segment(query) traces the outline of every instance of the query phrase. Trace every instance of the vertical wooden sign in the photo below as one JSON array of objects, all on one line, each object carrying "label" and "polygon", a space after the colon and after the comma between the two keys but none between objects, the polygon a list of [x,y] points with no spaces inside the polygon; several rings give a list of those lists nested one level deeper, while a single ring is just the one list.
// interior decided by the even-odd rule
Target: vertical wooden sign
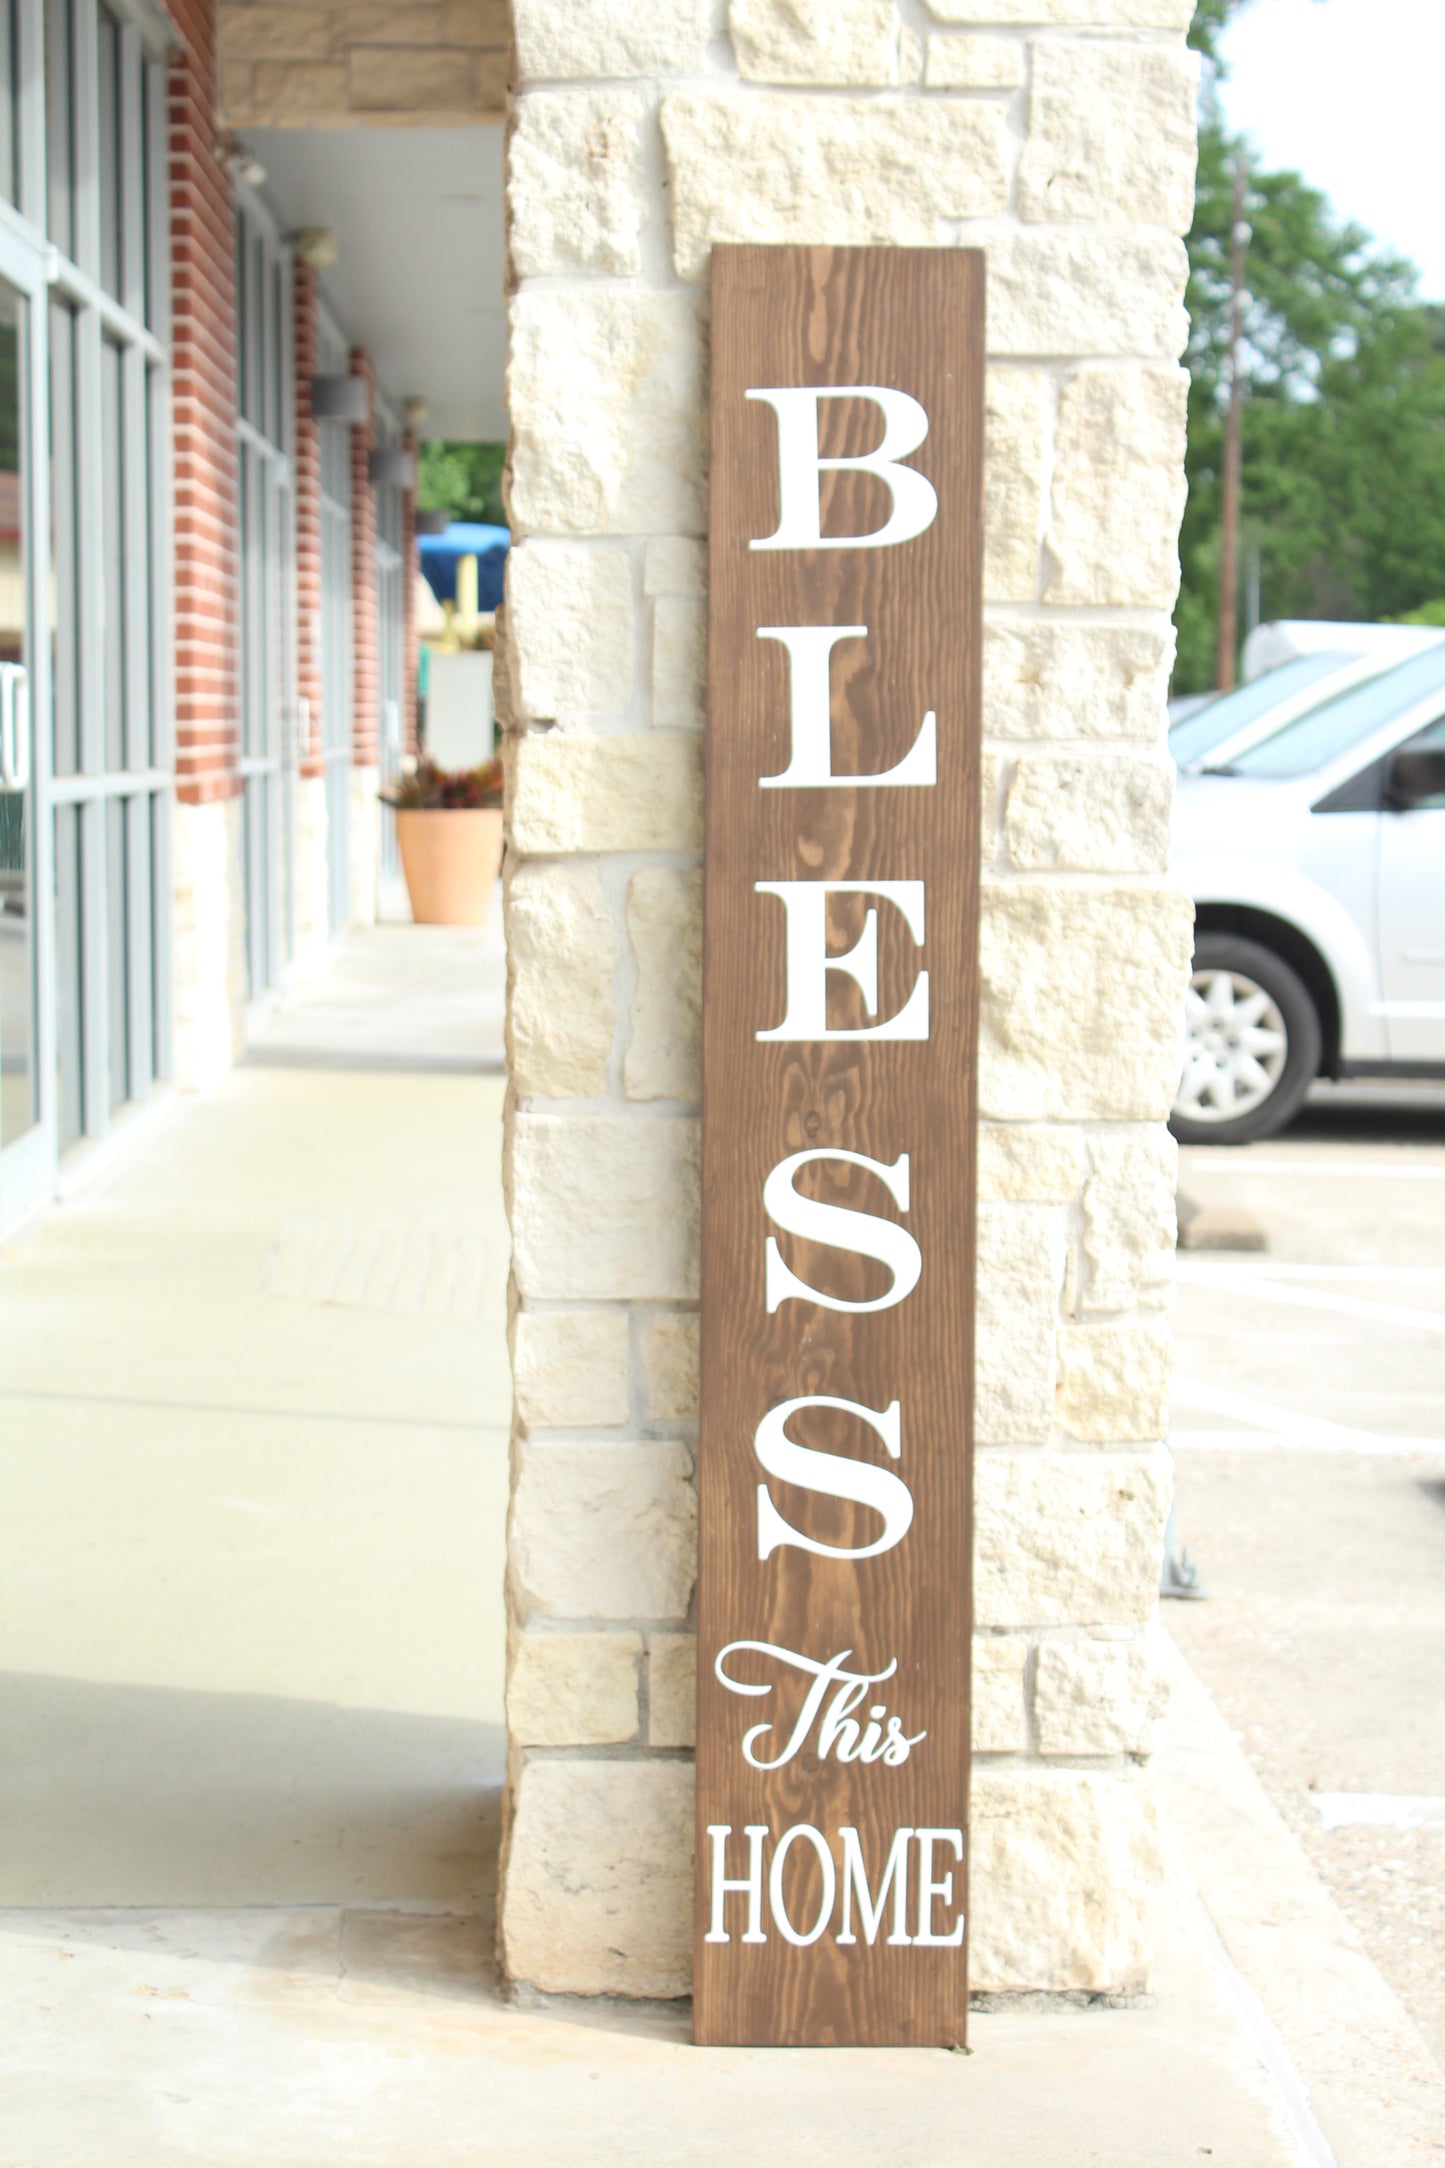
[{"label": "vertical wooden sign", "polygon": [[722,247],[713,251],[709,686],[705,892],[700,1606],[695,2035],[701,2043],[950,2045],[965,2041],[983,413],[983,256],[955,250]]}]

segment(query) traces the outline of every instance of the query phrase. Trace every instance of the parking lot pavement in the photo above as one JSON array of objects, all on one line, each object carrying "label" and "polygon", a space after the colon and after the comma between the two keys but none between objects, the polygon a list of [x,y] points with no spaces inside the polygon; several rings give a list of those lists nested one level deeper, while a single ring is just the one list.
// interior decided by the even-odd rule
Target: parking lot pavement
[{"label": "parking lot pavement", "polygon": [[1181,1254],[1174,1428],[1179,1536],[1198,1567],[1208,1600],[1166,1605],[1166,1623],[1240,1739],[1270,1794],[1443,2064],[1445,2052],[1445,1724],[1441,1718],[1445,1665],[1445,1091],[1417,1087],[1389,1093],[1321,1089],[1287,1136],[1245,1149],[1181,1153],[1180,1194],[1202,1208],[1253,1215],[1266,1235],[1263,1253]]}]

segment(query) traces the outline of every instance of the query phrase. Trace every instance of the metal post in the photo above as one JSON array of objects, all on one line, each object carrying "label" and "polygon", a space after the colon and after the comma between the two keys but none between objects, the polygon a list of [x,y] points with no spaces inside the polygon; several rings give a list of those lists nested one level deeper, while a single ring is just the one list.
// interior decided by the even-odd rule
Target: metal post
[{"label": "metal post", "polygon": [[1222,482],[1221,537],[1216,684],[1221,692],[1234,688],[1236,672],[1239,506],[1242,456],[1242,411],[1244,388],[1238,359],[1242,332],[1242,291],[1250,229],[1244,218],[1247,180],[1243,164],[1236,169],[1230,242],[1230,294],[1228,360],[1229,395],[1226,416]]}]

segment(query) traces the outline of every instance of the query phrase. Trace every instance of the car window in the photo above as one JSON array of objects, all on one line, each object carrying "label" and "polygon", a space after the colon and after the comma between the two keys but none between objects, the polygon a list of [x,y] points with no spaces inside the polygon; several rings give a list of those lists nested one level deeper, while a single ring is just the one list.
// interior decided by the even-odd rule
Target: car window
[{"label": "car window", "polygon": [[1313,772],[1428,695],[1445,692],[1445,647],[1443,643],[1312,708],[1270,738],[1228,763],[1228,773],[1258,777],[1291,778]]},{"label": "car window", "polygon": [[1168,748],[1177,765],[1185,768],[1197,762],[1239,730],[1264,716],[1271,707],[1285,702],[1346,665],[1352,658],[1348,653],[1323,653],[1296,657],[1231,692],[1223,694],[1170,728]]}]

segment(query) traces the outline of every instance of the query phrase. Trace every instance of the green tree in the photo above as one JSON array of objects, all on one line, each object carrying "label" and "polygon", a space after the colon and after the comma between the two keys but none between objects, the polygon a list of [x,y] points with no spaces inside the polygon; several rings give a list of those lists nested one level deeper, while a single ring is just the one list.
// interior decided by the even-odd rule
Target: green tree
[{"label": "green tree", "polygon": [[421,445],[418,457],[417,502],[420,509],[448,512],[453,519],[501,525],[508,524],[500,486],[507,447],[498,443],[466,443],[430,439]]},{"label": "green tree", "polygon": [[1203,690],[1213,682],[1220,534],[1220,472],[1227,379],[1228,252],[1235,167],[1245,162],[1250,243],[1245,275],[1242,561],[1257,551],[1264,616],[1375,617],[1411,612],[1445,592],[1445,320],[1418,300],[1413,266],[1374,245],[1363,229],[1335,218],[1323,196],[1294,173],[1253,170],[1247,144],[1224,128],[1217,96],[1218,36],[1241,0],[1203,0],[1190,38],[1206,57],[1196,215],[1189,241],[1189,495],[1181,543],[1183,580],[1176,620],[1179,638],[1176,690]]}]

